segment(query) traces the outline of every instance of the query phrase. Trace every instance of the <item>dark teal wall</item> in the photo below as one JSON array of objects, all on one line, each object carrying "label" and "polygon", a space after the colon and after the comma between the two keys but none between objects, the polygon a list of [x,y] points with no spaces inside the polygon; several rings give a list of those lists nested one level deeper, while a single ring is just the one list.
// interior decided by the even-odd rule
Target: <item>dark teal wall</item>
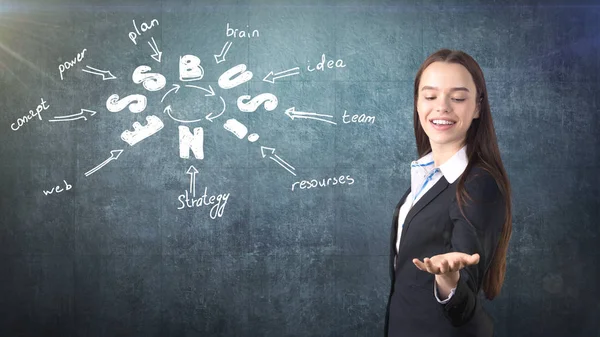
[{"label": "dark teal wall", "polygon": [[[597,336],[599,332],[599,191],[600,7],[595,3],[482,1],[141,1],[37,1],[2,2],[0,15],[0,336],[381,336],[389,287],[388,268],[389,231],[394,206],[409,186],[409,162],[417,159],[412,122],[412,85],[417,68],[427,55],[440,48],[462,49],[472,55],[484,69],[498,141],[513,188],[513,234],[509,249],[506,281],[500,297],[486,305],[495,321],[496,336]],[[106,102],[112,96],[143,95],[146,101],[142,112],[110,111]],[[180,80],[180,58],[186,54],[200,58],[203,74],[199,81]],[[218,82],[223,73],[241,63],[254,75],[249,81],[232,88]],[[203,145],[187,158],[180,157],[179,133],[189,136],[201,127]],[[149,115],[156,125],[133,146],[121,138],[136,122],[145,127]],[[237,103],[244,94],[254,98],[264,93],[272,105],[242,112]],[[235,124],[249,132],[240,139],[224,127]],[[325,186],[307,189],[304,180],[318,179]],[[154,46],[161,52],[160,63],[152,57]],[[324,57],[324,69],[312,71]],[[199,207],[187,207],[186,195]],[[151,71],[133,73],[144,64]],[[59,185],[61,193],[44,194]],[[260,138],[252,143],[247,136],[254,133]],[[254,36],[240,38],[240,29]]]}]

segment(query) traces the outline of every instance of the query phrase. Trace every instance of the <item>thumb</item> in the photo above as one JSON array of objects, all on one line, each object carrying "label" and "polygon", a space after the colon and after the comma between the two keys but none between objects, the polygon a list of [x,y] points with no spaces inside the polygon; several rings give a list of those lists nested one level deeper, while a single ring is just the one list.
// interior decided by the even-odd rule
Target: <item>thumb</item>
[{"label": "thumb", "polygon": [[469,264],[476,264],[478,263],[480,259],[480,256],[477,252],[469,257]]}]

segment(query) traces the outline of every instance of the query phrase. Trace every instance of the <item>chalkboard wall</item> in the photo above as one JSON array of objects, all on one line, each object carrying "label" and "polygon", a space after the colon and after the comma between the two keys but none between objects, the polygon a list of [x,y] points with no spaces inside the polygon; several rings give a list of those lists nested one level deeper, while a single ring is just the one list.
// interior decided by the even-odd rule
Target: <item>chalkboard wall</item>
[{"label": "chalkboard wall", "polygon": [[393,208],[409,186],[410,161],[417,159],[412,120],[412,87],[416,70],[425,57],[439,48],[461,49],[472,55],[484,69],[501,153],[513,187],[513,235],[509,249],[507,278],[500,297],[485,305],[495,320],[496,336],[600,336],[599,170],[600,8],[597,3],[430,0],[410,1],[195,1],[187,0],[53,1],[2,1],[0,16],[0,336],[382,336],[389,285],[387,252]]}]

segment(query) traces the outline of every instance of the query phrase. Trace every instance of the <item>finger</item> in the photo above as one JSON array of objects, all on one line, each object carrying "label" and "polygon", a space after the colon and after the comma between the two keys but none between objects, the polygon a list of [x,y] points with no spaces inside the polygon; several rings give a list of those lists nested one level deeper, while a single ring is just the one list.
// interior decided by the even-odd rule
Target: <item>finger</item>
[{"label": "finger", "polygon": [[453,260],[449,262],[449,271],[453,272],[459,270],[460,264],[461,263],[455,260]]},{"label": "finger", "polygon": [[415,258],[412,261],[419,270],[424,271],[426,270],[426,267],[419,259]]},{"label": "finger", "polygon": [[476,264],[478,263],[480,259],[480,255],[476,253],[476,254],[471,255],[470,260],[472,261],[470,261],[471,263],[469,264]]},{"label": "finger", "polygon": [[433,274],[438,274],[439,272],[439,268],[433,264],[433,263],[430,258],[425,258],[424,261],[426,268],[427,266],[427,271]]},{"label": "finger", "polygon": [[450,269],[450,265],[448,260],[446,259],[445,259],[440,262],[440,273],[445,274],[443,273],[447,273]]}]

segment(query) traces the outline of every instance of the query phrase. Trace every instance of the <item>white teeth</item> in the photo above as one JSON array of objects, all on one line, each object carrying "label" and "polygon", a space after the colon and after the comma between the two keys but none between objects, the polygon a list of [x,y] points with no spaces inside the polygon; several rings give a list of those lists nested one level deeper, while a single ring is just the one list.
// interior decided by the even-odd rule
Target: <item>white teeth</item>
[{"label": "white teeth", "polygon": [[435,124],[445,124],[450,125],[454,124],[454,122],[443,120],[433,120],[432,122]]}]

